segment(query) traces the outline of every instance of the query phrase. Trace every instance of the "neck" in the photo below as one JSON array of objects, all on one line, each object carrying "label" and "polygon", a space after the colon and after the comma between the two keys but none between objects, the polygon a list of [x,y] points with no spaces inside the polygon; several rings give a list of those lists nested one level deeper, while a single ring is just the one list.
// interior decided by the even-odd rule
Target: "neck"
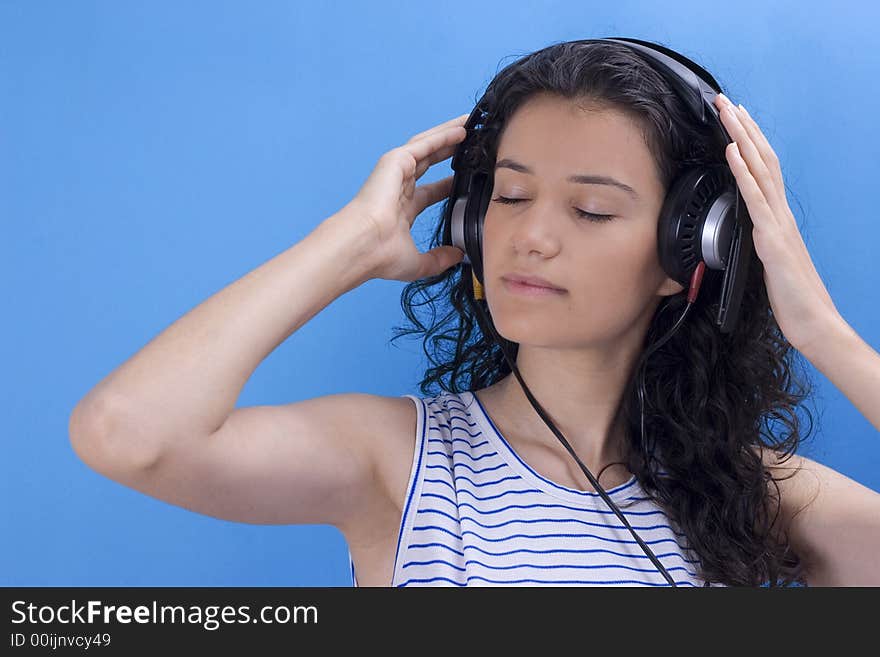
[{"label": "neck", "polygon": [[[603,468],[614,463],[625,463],[628,450],[624,420],[620,413],[623,392],[632,374],[638,355],[637,348],[604,349],[600,352],[581,353],[577,355],[561,350],[520,345],[516,361],[517,367],[532,395],[581,460],[596,477]],[[532,405],[515,375],[511,373],[487,390],[522,440],[537,443],[569,454]],[[622,473],[626,466],[610,466],[600,483],[615,477],[610,472]]]}]

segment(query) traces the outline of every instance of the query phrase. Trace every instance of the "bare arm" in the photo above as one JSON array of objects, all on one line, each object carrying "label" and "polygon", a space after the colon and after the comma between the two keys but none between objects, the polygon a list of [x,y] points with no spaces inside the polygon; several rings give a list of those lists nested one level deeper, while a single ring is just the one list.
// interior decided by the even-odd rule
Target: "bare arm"
[{"label": "bare arm", "polygon": [[410,422],[401,400],[360,393],[335,394],[276,406],[233,407],[243,386],[259,363],[279,344],[334,299],[370,278],[370,250],[375,241],[355,211],[343,210],[324,221],[304,239],[214,295],[176,321],[100,383],[77,406],[70,419],[71,444],[78,455],[89,467],[117,482],[158,499],[203,514],[232,521],[259,524],[330,523],[349,533],[349,521],[384,517],[390,507],[378,457],[389,441],[405,434],[400,424]]},{"label": "bare arm", "polygon": [[332,301],[371,278],[371,255],[376,249],[375,231],[367,220],[349,211],[347,206],[318,225],[307,237],[204,301],[180,318],[94,387],[77,406],[71,418],[71,438],[78,454],[89,453],[89,459],[148,464],[173,442],[203,439],[216,431],[232,413],[241,390],[256,368],[276,347]]},{"label": "bare arm", "polygon": [[241,390],[258,365],[277,346],[333,300],[371,278],[410,281],[440,273],[461,259],[462,252],[448,244],[420,254],[409,231],[415,218],[423,209],[449,196],[452,177],[415,187],[415,181],[433,164],[449,157],[464,136],[464,115],[419,134],[384,155],[357,196],[298,243],[215,294],[175,322],[101,382],[73,409],[69,429],[73,449],[87,465],[112,479],[157,498],[215,517],[254,523],[331,523],[342,529],[364,527],[375,536],[376,519],[392,517],[397,500],[402,496],[400,476],[390,475],[389,455],[412,449],[416,412],[409,400],[358,393],[337,394],[278,406],[234,407]]}]

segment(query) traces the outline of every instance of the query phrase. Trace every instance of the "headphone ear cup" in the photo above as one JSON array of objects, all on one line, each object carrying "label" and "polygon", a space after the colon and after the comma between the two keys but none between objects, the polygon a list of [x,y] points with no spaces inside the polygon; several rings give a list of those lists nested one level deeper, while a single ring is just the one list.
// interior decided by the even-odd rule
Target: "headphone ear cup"
[{"label": "headphone ear cup", "polygon": [[464,211],[464,229],[466,252],[469,258],[474,276],[480,284],[484,284],[484,276],[482,256],[483,238],[482,240],[483,225],[494,185],[494,176],[483,173],[476,173],[472,176],[468,191],[468,201]]},{"label": "headphone ear cup", "polygon": [[479,256],[479,252],[475,248],[474,244],[473,229],[469,227],[468,215],[473,211],[468,209],[472,204],[471,200],[479,187],[473,184],[473,175],[467,171],[455,173],[453,180],[453,191],[446,205],[443,222],[441,245],[451,245],[465,252],[461,264],[472,265],[473,258]]},{"label": "headphone ear cup", "polygon": [[733,203],[735,199],[735,179],[727,166],[697,167],[684,170],[673,183],[665,199],[658,221],[658,251],[660,263],[666,274],[687,289],[690,285],[690,277],[697,265],[702,261],[709,269],[722,270],[726,267],[726,261],[735,226]]}]

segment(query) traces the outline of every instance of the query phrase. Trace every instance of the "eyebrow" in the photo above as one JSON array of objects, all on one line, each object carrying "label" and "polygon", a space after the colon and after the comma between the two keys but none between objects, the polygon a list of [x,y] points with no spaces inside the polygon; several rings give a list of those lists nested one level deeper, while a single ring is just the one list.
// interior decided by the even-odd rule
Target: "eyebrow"
[{"label": "eyebrow", "polygon": [[[630,186],[612,177],[603,175],[596,175],[580,174],[578,175],[572,175],[566,179],[570,182],[581,184],[596,184],[613,186],[623,190],[635,199],[639,199],[638,193]],[[525,165],[508,158],[504,158],[495,164],[495,170],[502,168],[507,168],[527,174],[532,175],[535,173],[530,168]]]}]

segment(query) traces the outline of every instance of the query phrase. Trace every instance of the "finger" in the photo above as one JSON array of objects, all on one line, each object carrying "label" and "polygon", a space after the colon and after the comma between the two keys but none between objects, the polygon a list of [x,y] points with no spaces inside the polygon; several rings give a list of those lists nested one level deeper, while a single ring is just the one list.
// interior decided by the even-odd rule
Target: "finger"
[{"label": "finger", "polygon": [[463,140],[467,134],[465,128],[461,126],[455,126],[432,134],[412,143],[408,143],[400,147],[401,150],[410,154],[416,160],[416,169],[433,154],[459,142]]},{"label": "finger", "polygon": [[415,217],[428,207],[444,200],[449,197],[452,191],[452,186],[454,176],[450,176],[434,182],[421,185],[416,188],[414,195],[415,211],[412,216],[414,221]]},{"label": "finger", "polygon": [[[721,113],[722,119],[728,132],[737,144],[740,158],[746,165],[751,178],[760,190],[765,204],[769,205],[768,200],[772,199],[774,206],[777,202],[776,184],[771,177],[769,171],[746,130],[734,112],[731,106],[726,106]],[[728,148],[728,153],[733,149]],[[773,221],[777,221],[774,217]]]},{"label": "finger", "polygon": [[430,157],[417,163],[415,178],[418,180],[430,166],[452,157],[459,146],[461,142],[457,142],[440,149],[430,156]]},{"label": "finger", "polygon": [[769,171],[765,163],[745,126],[737,114],[733,105],[726,105],[721,113],[722,118],[729,133],[737,143],[739,152],[748,165],[755,178],[760,182],[762,177],[769,181]]},{"label": "finger", "polygon": [[748,113],[741,105],[737,108],[742,123],[744,124],[774,180],[780,189],[784,188],[780,165],[777,155],[767,139],[757,124]]},{"label": "finger", "polygon": [[737,148],[738,142],[732,142],[726,149],[726,155],[730,168],[736,178],[737,186],[747,206],[748,212],[754,226],[757,230],[779,229],[779,223],[775,216],[754,176]]},{"label": "finger", "polygon": [[[775,187],[775,194],[771,194],[768,200],[769,206],[773,209],[775,218],[780,221],[788,220],[796,227],[796,221],[788,206],[783,177],[778,157],[763,132],[741,104],[735,110],[740,123],[744,127],[753,143],[756,147],[767,169]],[[726,106],[724,94],[717,94],[715,101],[719,112]]]},{"label": "finger", "polygon": [[767,185],[763,185],[768,204],[772,208],[776,220],[781,224],[790,212],[784,190],[781,171],[778,160],[772,148],[754,121],[745,115],[744,108],[736,107],[735,111],[739,121],[748,134],[751,141],[755,147],[766,169],[771,189]]},{"label": "finger", "polygon": [[771,205],[778,214],[799,232],[796,220],[789,207],[786,195],[784,182],[779,159],[763,132],[745,108],[740,105],[739,109],[747,125],[751,127],[752,136],[758,147],[773,176],[777,186],[778,193],[776,203]]},{"label": "finger", "polygon": [[466,120],[471,114],[467,113],[426,130],[415,135],[408,140],[408,144],[440,131],[445,130],[446,128],[460,125],[463,126]]},{"label": "finger", "polygon": [[462,260],[465,253],[456,247],[445,245],[436,247],[424,253],[419,255],[419,271],[417,275],[418,279],[439,275]]}]

